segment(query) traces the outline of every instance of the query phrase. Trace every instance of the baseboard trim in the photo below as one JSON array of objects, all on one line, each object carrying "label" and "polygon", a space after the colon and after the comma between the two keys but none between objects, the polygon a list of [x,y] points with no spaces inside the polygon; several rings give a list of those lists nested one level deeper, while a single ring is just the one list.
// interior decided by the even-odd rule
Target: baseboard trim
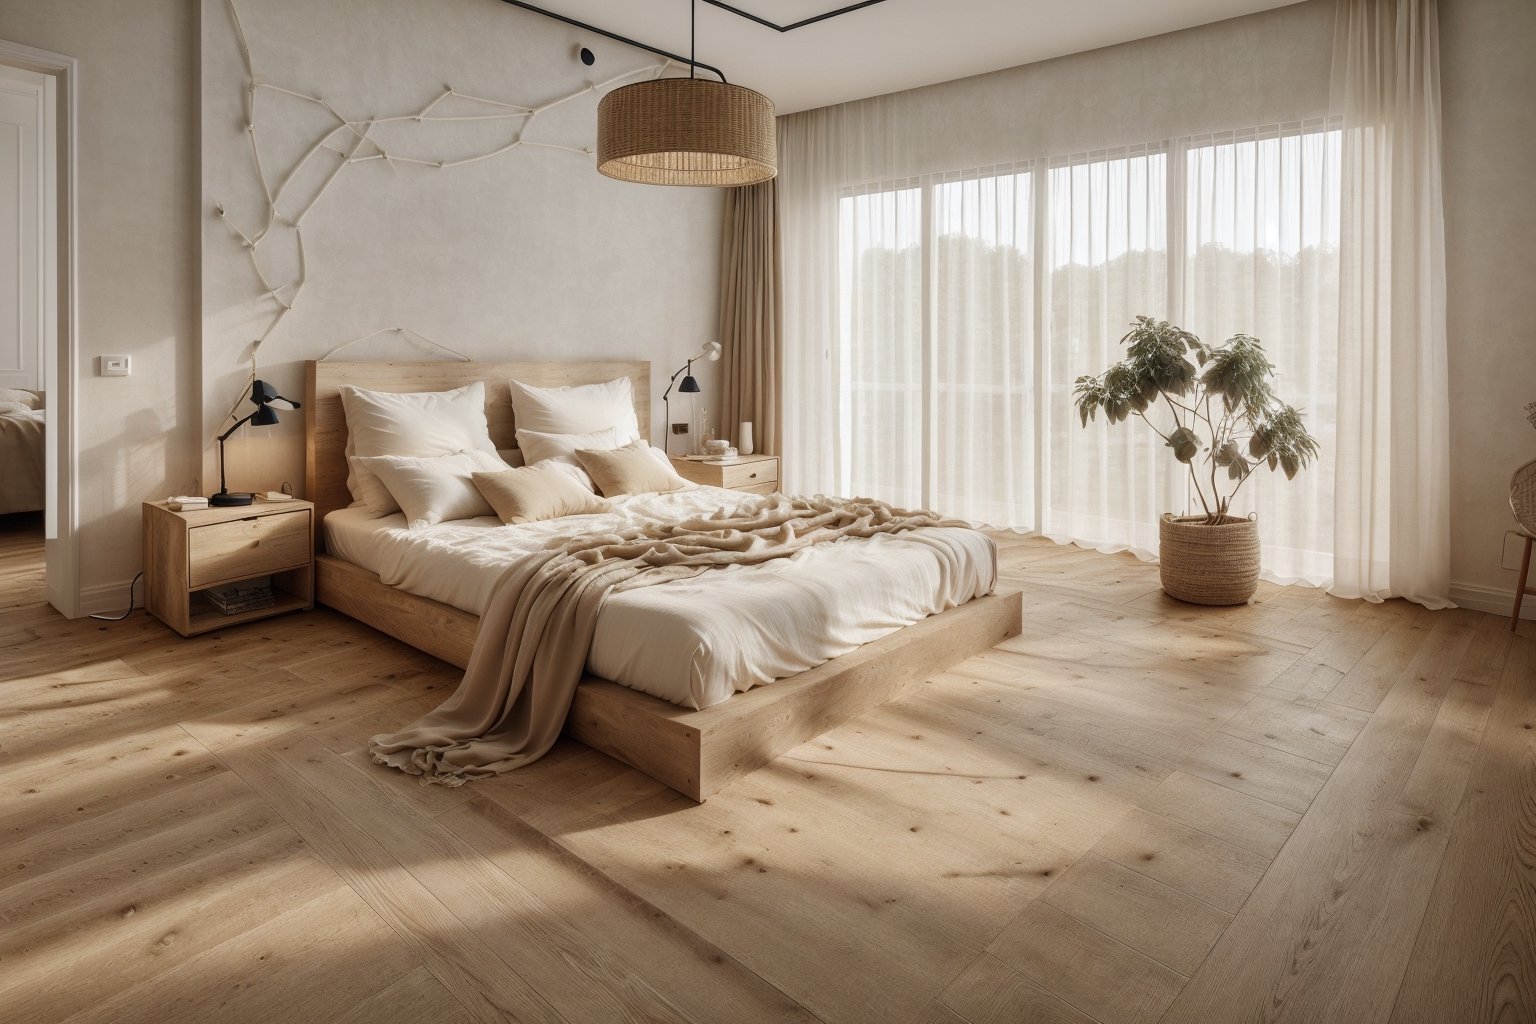
[{"label": "baseboard trim", "polygon": [[[1513,607],[1514,591],[1467,583],[1452,583],[1450,590],[1450,596],[1453,602],[1459,606],[1508,618]],[[1522,606],[1521,620],[1536,620],[1536,596],[1528,595]]]},{"label": "baseboard trim", "polygon": [[[79,593],[77,606],[79,618],[94,614],[121,614],[127,606],[127,599],[130,579],[123,580],[84,588]],[[140,610],[143,606],[143,595],[142,586],[134,587],[134,607]]]}]

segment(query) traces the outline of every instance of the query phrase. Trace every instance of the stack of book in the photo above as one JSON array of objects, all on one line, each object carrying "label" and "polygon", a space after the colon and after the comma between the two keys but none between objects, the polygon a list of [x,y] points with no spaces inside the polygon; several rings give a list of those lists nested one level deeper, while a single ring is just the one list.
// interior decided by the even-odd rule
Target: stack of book
[{"label": "stack of book", "polygon": [[203,592],[211,604],[223,614],[228,615],[273,607],[275,600],[269,577],[244,581],[208,588]]}]

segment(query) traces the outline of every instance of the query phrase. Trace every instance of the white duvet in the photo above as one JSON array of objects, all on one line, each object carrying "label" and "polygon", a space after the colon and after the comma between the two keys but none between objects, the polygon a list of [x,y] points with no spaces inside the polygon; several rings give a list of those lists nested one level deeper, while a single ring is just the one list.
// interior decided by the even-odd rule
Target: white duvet
[{"label": "white duvet", "polygon": [[[940,536],[955,556],[946,562],[930,547],[897,534],[816,546],[794,557],[757,566],[714,570],[700,577],[613,594],[602,607],[587,665],[591,673],[686,707],[706,708],[750,687],[802,672],[928,616],[992,591],[996,577],[996,548],[985,534],[962,528],[935,528],[921,532]],[[480,615],[506,566],[554,538],[611,529],[642,520],[669,520],[753,501],[753,496],[706,486],[616,499],[610,512],[508,527],[491,517],[457,521],[411,532],[400,514],[375,519],[366,509],[352,508],[330,513],[323,522],[328,552],[377,573],[385,583]]]}]

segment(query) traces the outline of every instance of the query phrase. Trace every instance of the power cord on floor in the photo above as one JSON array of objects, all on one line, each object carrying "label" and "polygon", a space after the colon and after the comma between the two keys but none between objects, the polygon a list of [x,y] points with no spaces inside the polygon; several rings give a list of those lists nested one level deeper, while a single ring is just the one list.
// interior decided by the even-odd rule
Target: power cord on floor
[{"label": "power cord on floor", "polygon": [[128,608],[122,613],[118,615],[98,614],[89,614],[89,618],[102,621],[121,621],[127,618],[135,608],[134,599],[134,589],[143,575],[141,570],[130,583]]}]

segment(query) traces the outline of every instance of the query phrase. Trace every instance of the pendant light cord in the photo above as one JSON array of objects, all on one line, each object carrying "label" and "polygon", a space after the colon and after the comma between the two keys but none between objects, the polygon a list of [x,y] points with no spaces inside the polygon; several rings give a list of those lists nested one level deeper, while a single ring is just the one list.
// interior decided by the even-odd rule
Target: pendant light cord
[{"label": "pendant light cord", "polygon": [[690,79],[695,78],[696,64],[695,60],[696,54],[696,14],[697,0],[690,0]]}]

